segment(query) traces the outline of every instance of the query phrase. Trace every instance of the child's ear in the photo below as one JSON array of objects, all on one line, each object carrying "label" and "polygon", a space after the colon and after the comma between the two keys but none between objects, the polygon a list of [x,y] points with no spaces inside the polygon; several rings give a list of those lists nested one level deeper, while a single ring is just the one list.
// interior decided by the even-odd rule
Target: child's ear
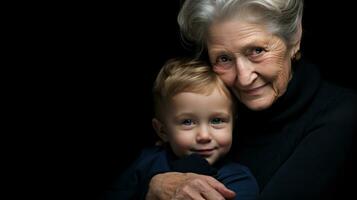
[{"label": "child's ear", "polygon": [[168,137],[166,131],[164,130],[164,126],[162,122],[155,118],[153,118],[152,121],[152,125],[158,136],[165,142],[169,141],[168,140]]}]

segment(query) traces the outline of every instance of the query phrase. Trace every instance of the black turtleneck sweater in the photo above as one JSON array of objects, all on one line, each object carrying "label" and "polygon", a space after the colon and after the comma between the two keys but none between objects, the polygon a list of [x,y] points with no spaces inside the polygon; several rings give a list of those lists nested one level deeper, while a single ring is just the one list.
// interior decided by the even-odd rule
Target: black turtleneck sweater
[{"label": "black turtleneck sweater", "polygon": [[[354,194],[351,190],[355,184],[355,166],[353,161],[357,158],[355,154],[355,138],[357,131],[357,96],[355,91],[340,88],[323,81],[316,67],[301,60],[293,66],[293,77],[288,86],[286,93],[277,100],[269,109],[262,111],[251,111],[242,105],[238,105],[238,122],[236,127],[237,137],[234,152],[238,152],[237,160],[244,165],[248,166],[257,180],[261,190],[260,199],[289,200],[300,199],[344,199],[343,195]],[[347,183],[347,179],[350,179],[354,183]]]}]

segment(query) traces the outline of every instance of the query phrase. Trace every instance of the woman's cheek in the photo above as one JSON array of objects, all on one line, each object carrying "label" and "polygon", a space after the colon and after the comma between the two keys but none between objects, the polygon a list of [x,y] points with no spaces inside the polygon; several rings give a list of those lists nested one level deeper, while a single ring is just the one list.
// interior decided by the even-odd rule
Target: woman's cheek
[{"label": "woman's cheek", "polygon": [[235,75],[234,71],[224,71],[226,72],[218,71],[214,70],[219,76],[224,83],[228,86],[234,86],[235,84],[235,79],[236,75]]}]

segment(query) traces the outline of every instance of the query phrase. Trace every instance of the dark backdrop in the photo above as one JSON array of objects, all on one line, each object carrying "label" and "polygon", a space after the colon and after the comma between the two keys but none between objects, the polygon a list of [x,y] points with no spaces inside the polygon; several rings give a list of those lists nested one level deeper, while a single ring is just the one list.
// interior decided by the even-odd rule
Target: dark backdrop
[{"label": "dark backdrop", "polygon": [[[56,31],[56,45],[60,46],[56,62],[59,66],[54,76],[57,83],[53,89],[55,102],[53,106],[54,120],[49,129],[49,147],[53,149],[51,165],[56,168],[48,174],[62,186],[49,191],[57,196],[80,199],[98,199],[107,185],[137,157],[141,148],[153,144],[155,138],[151,125],[152,110],[151,87],[156,74],[162,65],[168,58],[190,54],[182,48],[176,22],[176,17],[180,1],[157,0],[139,2],[107,4],[77,5],[68,12],[65,19],[58,19],[58,23],[62,23]],[[356,31],[351,28],[355,23],[351,5],[331,5],[322,0],[306,1],[304,20],[304,34],[302,44],[303,55],[320,66],[323,75],[329,80],[337,84],[356,89],[357,81],[354,74],[355,62]]]}]

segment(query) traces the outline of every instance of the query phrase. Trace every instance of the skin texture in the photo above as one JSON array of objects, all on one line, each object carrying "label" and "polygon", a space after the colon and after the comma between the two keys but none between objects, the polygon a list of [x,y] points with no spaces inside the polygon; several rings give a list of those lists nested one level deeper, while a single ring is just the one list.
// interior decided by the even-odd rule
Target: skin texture
[{"label": "skin texture", "polygon": [[149,186],[149,190],[146,196],[146,200],[166,200],[170,199],[177,200],[201,200],[205,199],[210,200],[221,200],[230,199],[234,198],[235,194],[233,191],[229,190],[221,183],[212,177],[190,173],[185,173],[169,172],[167,173],[159,174],[153,177],[151,181]]},{"label": "skin texture", "polygon": [[195,153],[202,155],[211,165],[218,160],[218,159],[227,154],[230,149],[232,142],[232,131],[233,123],[232,104],[231,100],[218,89],[216,88],[209,94],[201,94],[189,92],[183,92],[176,95],[172,98],[166,110],[163,123],[156,119],[153,120],[153,125],[158,134],[165,142],[169,142],[173,151],[177,156],[182,157]]},{"label": "skin texture", "polygon": [[209,30],[209,38],[207,44],[209,57],[215,71],[225,83],[226,85],[230,87],[242,103],[252,110],[262,110],[271,106],[279,97],[285,93],[288,83],[291,78],[291,58],[294,52],[289,51],[282,39],[269,33],[262,25],[249,23],[244,21],[231,20],[229,21],[222,21],[212,24]]},{"label": "skin texture", "polygon": [[[282,39],[268,32],[263,25],[255,24],[245,21],[236,19],[232,20],[228,20],[215,22],[210,26],[208,35],[207,46],[209,57],[214,70],[239,99],[244,104],[251,110],[263,110],[268,108],[281,96],[285,93],[289,82],[292,76],[291,67],[291,60],[299,48],[300,42],[296,43],[297,44],[289,49]],[[232,198],[232,193],[216,180],[207,180],[209,177],[201,175],[193,175],[189,173],[172,175],[171,173],[155,175],[151,180],[147,200],[156,199],[226,199]],[[165,193],[161,193],[156,190],[165,190]]]}]

